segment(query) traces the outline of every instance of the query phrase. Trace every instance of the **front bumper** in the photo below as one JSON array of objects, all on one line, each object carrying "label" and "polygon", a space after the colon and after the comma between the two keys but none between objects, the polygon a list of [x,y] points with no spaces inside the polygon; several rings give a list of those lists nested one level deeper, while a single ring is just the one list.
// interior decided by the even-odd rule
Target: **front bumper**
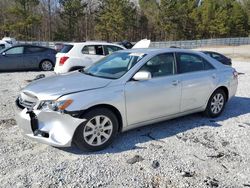
[{"label": "front bumper", "polygon": [[63,114],[59,112],[34,110],[35,111],[28,112],[27,109],[23,109],[21,112],[17,112],[16,118],[18,126],[23,130],[24,134],[33,140],[50,145],[58,147],[66,147],[71,146],[72,141],[76,128],[82,123],[87,120],[75,118],[67,114]]}]

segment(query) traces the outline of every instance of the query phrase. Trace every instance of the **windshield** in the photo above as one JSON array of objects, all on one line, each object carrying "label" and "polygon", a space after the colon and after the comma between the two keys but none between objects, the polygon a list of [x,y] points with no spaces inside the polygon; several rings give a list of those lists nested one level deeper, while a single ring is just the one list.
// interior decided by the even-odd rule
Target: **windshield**
[{"label": "windshield", "polygon": [[147,55],[143,53],[136,53],[120,52],[116,52],[102,59],[90,67],[84,70],[85,73],[93,76],[106,78],[111,79],[117,79],[121,77],[126,73],[138,62],[144,57]]}]

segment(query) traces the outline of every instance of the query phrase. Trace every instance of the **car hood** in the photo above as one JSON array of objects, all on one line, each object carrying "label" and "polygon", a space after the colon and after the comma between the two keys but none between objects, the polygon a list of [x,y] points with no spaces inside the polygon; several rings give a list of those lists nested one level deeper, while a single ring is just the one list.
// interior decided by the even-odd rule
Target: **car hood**
[{"label": "car hood", "polygon": [[149,48],[150,44],[151,44],[151,40],[145,39],[143,39],[141,40],[135,44],[132,48],[132,49],[145,48]]},{"label": "car hood", "polygon": [[95,89],[101,88],[107,86],[111,81],[112,80],[107,79],[90,76],[80,72],[75,71],[70,73],[52,76],[50,77],[39,79],[41,80],[34,81],[22,90],[23,93],[28,93],[36,97],[40,100],[54,100],[60,97],[60,96],[72,93]]}]

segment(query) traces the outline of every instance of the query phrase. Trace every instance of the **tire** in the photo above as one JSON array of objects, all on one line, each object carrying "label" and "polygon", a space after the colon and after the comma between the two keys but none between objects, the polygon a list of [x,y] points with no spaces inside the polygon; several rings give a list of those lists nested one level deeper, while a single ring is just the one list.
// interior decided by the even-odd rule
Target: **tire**
[{"label": "tire", "polygon": [[[113,112],[106,108],[98,108],[90,111],[85,114],[83,118],[87,120],[87,121],[79,125],[75,132],[73,140],[77,147],[82,150],[94,151],[98,151],[103,149],[110,145],[116,136],[118,132],[118,122],[117,118]],[[99,121],[100,123],[97,122]]]},{"label": "tire", "polygon": [[226,103],[226,96],[225,92],[221,89],[217,89],[211,96],[209,100],[205,111],[204,111],[206,116],[213,118],[215,118],[219,116],[223,111]]},{"label": "tire", "polygon": [[45,71],[51,71],[53,68],[53,63],[51,61],[47,60],[43,60],[40,64],[39,68],[40,66],[40,70]]}]

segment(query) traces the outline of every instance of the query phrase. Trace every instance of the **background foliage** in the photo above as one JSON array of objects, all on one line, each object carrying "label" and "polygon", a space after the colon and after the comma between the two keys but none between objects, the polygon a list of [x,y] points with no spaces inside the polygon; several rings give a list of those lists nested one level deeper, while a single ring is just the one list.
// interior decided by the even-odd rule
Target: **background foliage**
[{"label": "background foliage", "polygon": [[192,39],[249,36],[250,32],[250,0],[171,0],[138,0],[138,4],[127,0],[33,0],[0,0],[0,36],[10,36],[15,37],[19,40],[62,41],[104,40],[111,41],[120,41],[126,39],[132,41],[136,41],[142,38],[148,38],[155,41],[164,40],[179,40]]}]

